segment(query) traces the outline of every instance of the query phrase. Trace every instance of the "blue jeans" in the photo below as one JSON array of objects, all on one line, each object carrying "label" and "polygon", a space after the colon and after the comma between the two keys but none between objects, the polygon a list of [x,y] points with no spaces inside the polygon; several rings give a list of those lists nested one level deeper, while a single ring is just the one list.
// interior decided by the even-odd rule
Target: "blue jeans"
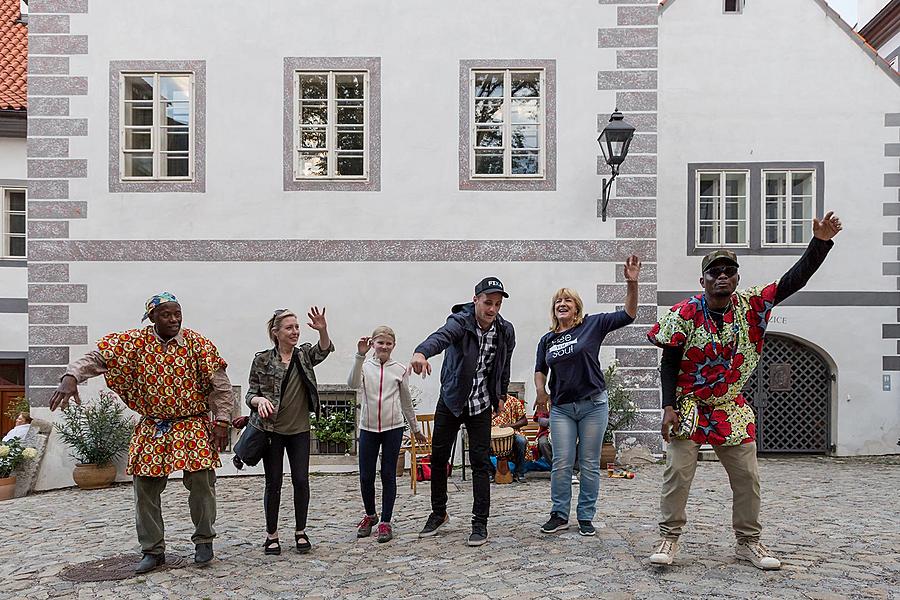
[{"label": "blue jeans", "polygon": [[572,477],[577,445],[580,474],[579,496],[577,507],[577,519],[591,521],[595,515],[600,481],[600,455],[604,436],[608,421],[608,395],[605,391],[595,397],[561,405],[552,405],[550,414],[553,455],[551,478],[551,489],[552,511],[568,521],[572,491]]}]

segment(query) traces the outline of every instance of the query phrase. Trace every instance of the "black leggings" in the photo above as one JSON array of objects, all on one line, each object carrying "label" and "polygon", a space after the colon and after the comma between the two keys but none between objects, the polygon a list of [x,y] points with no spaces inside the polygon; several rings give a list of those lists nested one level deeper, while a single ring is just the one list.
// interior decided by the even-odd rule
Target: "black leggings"
[{"label": "black leggings", "polygon": [[291,435],[283,435],[275,433],[268,433],[269,445],[263,457],[265,476],[264,509],[265,509],[267,533],[272,534],[277,531],[283,476],[283,457],[286,450],[290,467],[293,490],[294,508],[297,531],[305,530],[310,496],[309,471],[310,433],[304,432]]}]

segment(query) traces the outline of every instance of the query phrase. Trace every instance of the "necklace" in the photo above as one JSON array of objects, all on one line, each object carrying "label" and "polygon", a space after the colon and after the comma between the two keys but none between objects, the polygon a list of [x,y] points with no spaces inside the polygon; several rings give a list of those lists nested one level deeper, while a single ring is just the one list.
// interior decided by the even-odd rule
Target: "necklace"
[{"label": "necklace", "polygon": [[[711,319],[710,313],[714,313],[723,317],[730,310],[734,313],[733,302],[729,298],[729,305],[721,312],[710,309],[707,302],[705,293],[701,298],[701,304],[704,316],[704,327],[709,334],[712,340],[713,352],[717,355],[717,347],[716,340],[720,335],[718,330],[714,333],[710,325]],[[730,352],[728,354],[727,363],[729,370],[731,367],[731,358],[735,355],[739,336],[740,328],[736,319],[733,313],[732,328],[732,339],[729,345]]]}]

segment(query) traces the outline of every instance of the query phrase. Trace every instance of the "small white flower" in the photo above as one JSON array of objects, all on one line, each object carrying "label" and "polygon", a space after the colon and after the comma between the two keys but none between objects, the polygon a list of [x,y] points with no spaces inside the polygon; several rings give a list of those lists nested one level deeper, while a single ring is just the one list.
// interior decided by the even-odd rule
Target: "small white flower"
[{"label": "small white flower", "polygon": [[9,446],[4,444],[0,444],[0,457],[4,457],[8,456],[10,451],[10,447]]},{"label": "small white flower", "polygon": [[23,458],[27,460],[32,460],[37,457],[37,449],[28,447],[24,449],[22,453]]}]

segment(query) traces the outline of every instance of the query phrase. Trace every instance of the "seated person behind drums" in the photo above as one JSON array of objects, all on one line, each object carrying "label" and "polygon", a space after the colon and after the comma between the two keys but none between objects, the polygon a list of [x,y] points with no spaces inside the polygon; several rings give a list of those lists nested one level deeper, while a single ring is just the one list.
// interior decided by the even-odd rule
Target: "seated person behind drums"
[{"label": "seated person behind drums", "polygon": [[512,460],[515,464],[514,481],[525,483],[525,454],[527,446],[527,439],[520,433],[520,429],[528,423],[525,410],[525,404],[523,400],[511,395],[507,395],[504,409],[497,414],[492,420],[492,428],[507,427],[515,430],[512,453]]}]

